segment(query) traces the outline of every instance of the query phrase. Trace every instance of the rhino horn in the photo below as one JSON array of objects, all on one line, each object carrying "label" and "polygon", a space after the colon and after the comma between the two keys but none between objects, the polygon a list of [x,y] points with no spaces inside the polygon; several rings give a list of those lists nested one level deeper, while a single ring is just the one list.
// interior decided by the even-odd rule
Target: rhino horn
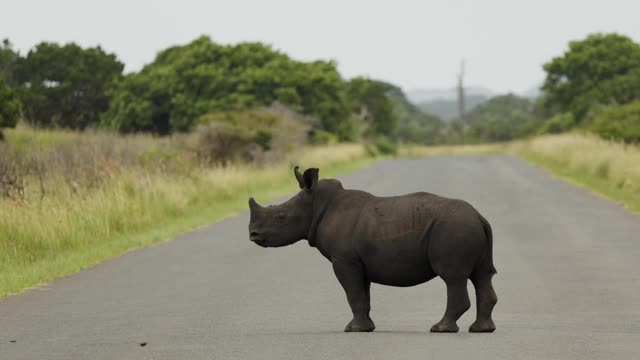
[{"label": "rhino horn", "polygon": [[257,203],[253,197],[250,197],[249,202],[249,206],[251,210],[258,209],[262,208],[262,206]]}]

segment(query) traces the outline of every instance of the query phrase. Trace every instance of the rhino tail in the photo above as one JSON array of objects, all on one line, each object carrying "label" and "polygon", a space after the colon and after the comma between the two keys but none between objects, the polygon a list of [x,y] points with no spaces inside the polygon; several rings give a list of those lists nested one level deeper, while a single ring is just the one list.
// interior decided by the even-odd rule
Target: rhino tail
[{"label": "rhino tail", "polygon": [[487,244],[485,256],[482,263],[482,266],[487,268],[491,274],[496,274],[497,272],[493,262],[493,237],[491,225],[489,223],[483,216],[479,214],[479,218],[483,227]]}]

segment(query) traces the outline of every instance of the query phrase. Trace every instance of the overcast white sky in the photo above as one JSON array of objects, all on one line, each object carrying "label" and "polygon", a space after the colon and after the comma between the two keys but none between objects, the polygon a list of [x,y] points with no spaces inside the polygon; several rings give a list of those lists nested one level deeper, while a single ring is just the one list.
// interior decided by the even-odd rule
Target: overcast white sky
[{"label": "overcast white sky", "polygon": [[245,41],[264,41],[300,60],[335,59],[342,74],[347,77],[363,75],[390,81],[406,89],[450,87],[454,85],[461,57],[467,59],[467,84],[487,87],[497,91],[524,91],[536,85],[543,79],[542,64],[565,50],[569,40],[580,39],[593,32],[620,32],[640,42],[640,0],[400,0],[390,1],[360,0],[283,0],[183,1],[87,0],[0,0],[0,38],[9,38],[23,54],[39,41],[76,42],[84,46],[100,45],[107,50],[116,53],[128,70],[137,70],[153,59],[157,51],[167,46],[185,43],[202,34],[208,34],[215,42],[234,43]]}]

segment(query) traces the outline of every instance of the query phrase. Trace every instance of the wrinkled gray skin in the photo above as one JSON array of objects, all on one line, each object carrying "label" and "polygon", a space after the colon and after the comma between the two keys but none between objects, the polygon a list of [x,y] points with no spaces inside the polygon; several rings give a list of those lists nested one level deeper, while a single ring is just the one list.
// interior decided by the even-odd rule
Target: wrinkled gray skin
[{"label": "wrinkled gray skin", "polygon": [[472,281],[476,292],[477,320],[470,326],[469,332],[492,332],[496,329],[490,314],[498,301],[490,280],[495,272],[492,257],[492,234],[490,224],[469,203],[423,192],[391,197],[377,197],[364,191],[344,189],[339,181],[334,179],[318,180],[318,169],[312,168],[300,174],[296,166],[294,173],[302,191],[283,204],[266,207],[259,206],[252,197],[248,200],[251,212],[249,228],[251,242],[263,247],[281,247],[305,239],[332,263],[335,274],[345,291],[354,317],[345,328],[345,332],[360,332],[373,331],[375,326],[370,316],[370,283],[375,283],[392,286],[406,287],[424,283],[437,276],[445,281],[447,288],[447,306],[443,318],[431,328],[431,332],[458,332],[456,321],[471,307],[467,288],[467,278]]}]

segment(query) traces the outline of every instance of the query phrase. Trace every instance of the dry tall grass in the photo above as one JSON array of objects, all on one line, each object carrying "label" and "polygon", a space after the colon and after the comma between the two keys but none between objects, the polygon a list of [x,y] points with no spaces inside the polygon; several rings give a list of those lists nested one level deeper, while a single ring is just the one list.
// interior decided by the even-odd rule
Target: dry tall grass
[{"label": "dry tall grass", "polygon": [[574,173],[597,178],[607,181],[617,188],[635,194],[640,194],[640,147],[621,143],[604,140],[594,135],[578,133],[569,133],[567,134],[541,136],[527,140],[515,142],[506,146],[506,151],[517,155],[532,156],[538,159],[552,163]]},{"label": "dry tall grass", "polygon": [[398,154],[399,156],[412,157],[426,157],[435,156],[458,155],[478,155],[483,154],[487,155],[503,153],[503,146],[498,144],[475,144],[473,145],[445,145],[435,146],[413,145],[404,145],[400,147]]},{"label": "dry tall grass", "polygon": [[[368,153],[362,145],[335,145],[328,147],[292,148],[277,161],[266,165],[248,163],[219,167],[201,163],[188,150],[186,137],[158,138],[143,135],[127,136],[108,134],[18,129],[7,132],[9,143],[0,143],[0,296],[49,279],[66,274],[134,247],[154,242],[245,208],[248,195],[258,196],[260,201],[297,190],[290,171],[294,164],[321,167],[323,176],[335,175],[337,169],[345,170],[367,161]],[[640,209],[640,148],[602,140],[594,136],[575,133],[545,136],[506,144],[426,147],[420,146],[402,146],[399,156],[469,155],[474,154],[510,154],[522,156],[554,171],[560,169],[574,179],[597,179],[620,192],[617,199],[630,203],[635,198]],[[609,194],[608,189],[596,188],[601,192]]]},{"label": "dry tall grass", "polygon": [[547,135],[506,143],[475,145],[426,147],[422,146],[404,146],[399,153],[404,156],[472,155],[485,154],[509,154],[523,157],[548,170],[572,181],[588,187],[601,194],[623,203],[631,209],[640,212],[640,147],[611,141],[604,140],[594,135],[586,133],[564,133],[566,134]]},{"label": "dry tall grass", "polygon": [[296,189],[291,172],[291,164],[323,167],[326,174],[337,167],[349,166],[367,157],[364,147],[357,145],[347,145],[293,149],[276,163],[265,165],[247,163],[221,167],[199,164],[181,145],[184,139],[178,137],[159,139],[141,135],[124,137],[100,133],[80,135],[72,132],[47,132],[19,129],[7,132],[9,143],[0,145],[0,170],[14,173],[22,187],[21,193],[0,194],[0,296],[33,284],[71,272],[132,247],[147,244],[170,235],[164,232],[155,240],[134,235],[171,225],[182,231],[245,207],[249,194],[265,197],[283,194]]}]

